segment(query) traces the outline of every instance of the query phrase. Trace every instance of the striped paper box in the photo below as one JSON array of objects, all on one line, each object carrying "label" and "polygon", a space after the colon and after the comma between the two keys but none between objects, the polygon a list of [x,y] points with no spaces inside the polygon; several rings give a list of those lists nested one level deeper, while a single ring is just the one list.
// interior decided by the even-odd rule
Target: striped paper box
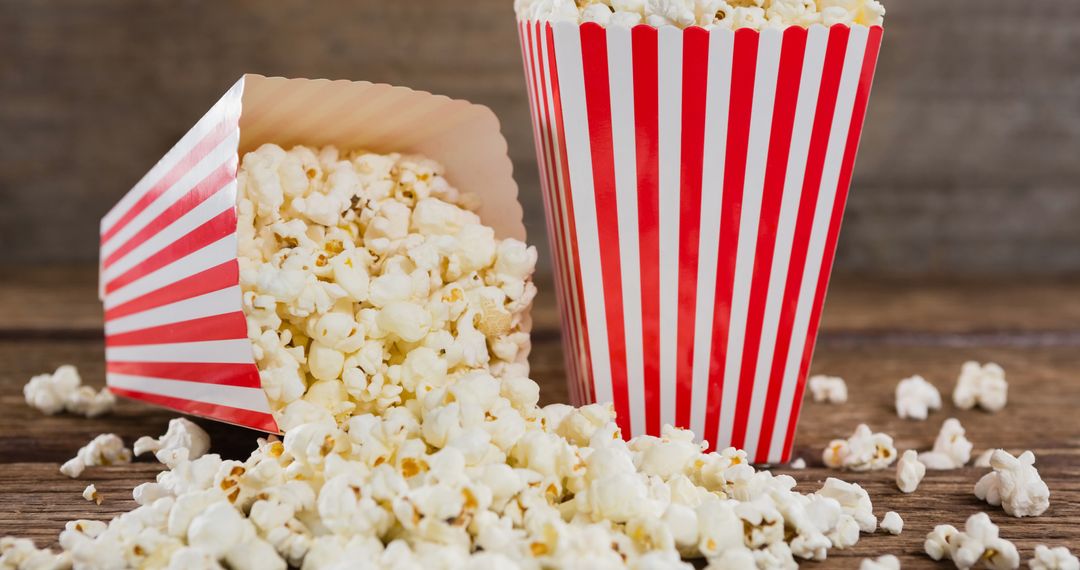
[{"label": "striped paper box", "polygon": [[882,35],[882,27],[844,26],[733,31],[649,26],[604,29],[596,24],[519,22],[519,29],[563,319],[570,387],[575,402],[614,402],[623,434],[659,434],[664,423],[689,428],[716,447],[742,447],[758,463],[788,461]]},{"label": "striped paper box", "polygon": [[271,432],[278,430],[256,368],[244,318],[238,274],[237,169],[240,155],[271,141],[286,148],[296,144],[423,154],[445,165],[450,183],[481,197],[480,218],[501,237],[526,238],[506,144],[495,115],[486,107],[400,87],[360,82],[273,78],[247,74],[126,194],[101,222],[100,296],[104,304],[108,387],[115,393],[186,413]]}]

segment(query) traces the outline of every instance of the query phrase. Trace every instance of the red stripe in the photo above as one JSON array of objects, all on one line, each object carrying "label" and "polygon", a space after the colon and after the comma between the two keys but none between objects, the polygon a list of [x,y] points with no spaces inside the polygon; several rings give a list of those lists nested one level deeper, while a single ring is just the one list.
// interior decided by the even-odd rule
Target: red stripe
[{"label": "red stripe", "polygon": [[125,255],[184,215],[189,212],[222,189],[236,177],[235,162],[230,160],[221,165],[165,210],[161,214],[132,236],[105,259],[102,267],[107,268]]},{"label": "red stripe", "polygon": [[661,434],[660,393],[660,308],[659,263],[659,179],[658,38],[657,28],[649,26],[636,26],[631,30],[635,114],[639,244],[640,260],[644,388],[646,432],[653,435]]},{"label": "red stripe", "polygon": [[110,335],[105,338],[106,347],[164,344],[239,339],[247,338],[247,324],[243,311],[234,312],[199,318]]},{"label": "red stripe", "polygon": [[689,427],[693,385],[694,335],[696,316],[696,296],[699,256],[705,113],[708,77],[709,32],[701,28],[692,27],[683,31],[682,108],[680,177],[678,317],[676,346],[678,346],[676,376],[676,425]]},{"label": "red stripe", "polygon": [[211,268],[169,284],[105,311],[104,316],[106,322],[121,317],[226,288],[238,284],[238,262],[235,258]]},{"label": "red stripe", "polygon": [[549,60],[548,68],[550,73],[551,89],[553,96],[554,118],[560,149],[561,171],[565,174],[563,178],[562,197],[567,209],[566,221],[570,242],[567,250],[568,258],[572,263],[574,275],[574,285],[578,304],[576,308],[581,328],[580,346],[576,355],[588,394],[588,401],[596,402],[595,390],[591,370],[591,353],[588,326],[581,304],[583,302],[580,260],[578,253],[576,225],[572,198],[573,190],[569,175],[568,160],[559,81],[553,28],[549,23],[545,23],[548,44],[552,48],[548,50]]},{"label": "red stripe", "polygon": [[[557,275],[562,281],[559,288],[563,323],[567,323],[567,351],[565,355],[567,363],[568,380],[574,387],[576,401],[581,402],[585,400],[584,392],[579,372],[581,365],[577,348],[579,344],[577,325],[570,283],[564,224],[560,205],[563,199],[559,184],[555,143],[549,108],[547,79],[544,72],[545,64],[543,53],[543,43],[545,36],[542,32],[543,23],[538,22],[530,27],[530,35],[534,26],[536,32],[530,44],[533,50],[534,65],[533,70],[534,75],[533,83],[534,89],[539,89],[537,103],[542,105],[538,112],[543,112],[543,120],[538,122],[544,159],[542,165],[547,175],[546,182],[551,211],[554,216],[552,220],[552,243],[556,261]],[[548,44],[549,51],[554,50],[553,46]]]},{"label": "red stripe", "polygon": [[[830,29],[808,152],[806,168],[792,245],[792,249],[781,306],[776,345],[769,378],[784,378],[793,328],[799,299],[814,215],[817,205],[824,163],[848,38],[848,28],[835,26]],[[792,401],[793,412],[801,406],[801,391],[797,388],[798,397]],[[789,424],[788,433],[793,433],[793,424]]]},{"label": "red stripe", "polygon": [[121,374],[210,384],[258,388],[262,386],[258,368],[252,364],[218,363],[173,363],[151,362],[121,362],[111,361],[106,364],[107,372]]},{"label": "red stripe", "polygon": [[[749,301],[745,340],[740,371],[739,392],[731,445],[742,449],[745,445],[745,438],[758,361],[760,354],[761,335],[775,249],[777,230],[784,191],[792,133],[797,104],[808,30],[800,27],[790,27],[784,33],[779,63],[766,167],[762,191],[762,199]],[[779,381],[769,383],[765,403],[767,417],[771,399],[777,398],[780,385]],[[761,451],[768,451],[768,444],[761,445],[764,440],[759,440],[758,451],[760,463]],[[763,433],[771,420],[763,419],[762,424]]]},{"label": "red stripe", "polygon": [[853,113],[843,156],[839,180],[824,251],[824,255],[809,323],[806,343],[802,357],[795,397],[784,447],[784,457],[789,456],[793,445],[794,429],[798,419],[805,383],[815,346],[820,318],[834,260],[838,237],[853,173],[855,160],[860,140],[883,33],[882,27],[874,26],[870,30],[853,108]]},{"label": "red stripe", "polygon": [[580,27],[584,83],[586,97],[597,227],[599,235],[601,272],[603,284],[612,388],[617,423],[627,438],[631,434],[629,402],[627,384],[626,348],[623,309],[619,228],[612,135],[612,124],[606,30],[595,23],[586,23]]},{"label": "red stripe", "polygon": [[271,414],[226,406],[130,390],[110,387],[111,391],[118,395],[172,409],[185,413],[225,422],[262,431],[276,433],[280,430]]},{"label": "red stripe", "polygon": [[102,244],[106,243],[157,198],[180,179],[206,155],[220,144],[237,126],[234,120],[220,122],[210,131],[142,196],[108,229],[103,231],[101,239]]},{"label": "red stripe", "polygon": [[235,208],[229,208],[125,272],[105,284],[105,294],[111,293],[164,266],[197,251],[210,244],[235,232],[237,221]]},{"label": "red stripe", "polygon": [[709,439],[714,447],[718,442],[714,441],[718,431],[724,383],[724,370],[727,350],[736,256],[744,187],[749,131],[753,99],[759,34],[753,30],[742,29],[735,32],[725,164],[713,321],[712,352],[710,359],[709,385],[704,438]]}]

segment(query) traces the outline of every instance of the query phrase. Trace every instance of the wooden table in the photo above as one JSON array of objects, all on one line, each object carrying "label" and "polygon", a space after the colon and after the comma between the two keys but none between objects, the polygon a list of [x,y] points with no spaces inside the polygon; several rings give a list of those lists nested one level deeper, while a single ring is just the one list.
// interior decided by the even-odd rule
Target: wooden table
[{"label": "wooden table", "polygon": [[[805,458],[810,467],[804,471],[778,470],[795,476],[803,492],[816,489],[825,478],[838,473],[822,468],[819,453],[830,439],[848,435],[860,421],[893,435],[899,449],[928,449],[943,419],[955,416],[962,421],[977,452],[990,447],[1035,451],[1040,470],[1051,490],[1051,510],[1035,519],[1015,519],[973,497],[972,486],[985,470],[973,468],[930,473],[915,494],[903,495],[895,488],[893,469],[877,473],[840,475],[868,488],[878,517],[893,509],[906,520],[903,535],[865,534],[856,547],[831,553],[829,561],[807,567],[856,568],[861,557],[891,553],[901,557],[904,568],[940,568],[922,553],[922,540],[935,523],[961,524],[972,513],[985,510],[1028,559],[1036,543],[1080,547],[1080,446],[1080,281],[1021,283],[912,283],[841,279],[834,285],[827,303],[814,371],[844,376],[849,384],[850,400],[840,407],[807,403],[796,439],[796,456]],[[11,268],[0,272],[0,420],[0,533],[32,537],[41,545],[53,544],[65,521],[76,518],[106,519],[134,507],[129,489],[154,477],[160,466],[144,460],[130,466],[88,469],[81,480],[61,476],[57,467],[95,434],[114,431],[130,444],[138,435],[161,435],[172,413],[124,400],[113,415],[92,420],[63,415],[47,417],[27,407],[20,388],[30,376],[69,362],[78,366],[87,384],[103,383],[103,346],[93,267],[35,269]],[[1006,368],[1011,387],[1008,407],[998,414],[958,410],[950,403],[925,422],[899,420],[892,409],[892,392],[898,379],[921,373],[948,397],[963,361],[994,360]],[[544,402],[566,401],[558,323],[550,287],[543,287],[535,312],[533,375],[543,388]],[[231,458],[245,458],[256,435],[251,431],[199,420],[212,434],[214,449]],[[93,481],[106,499],[99,507],[80,498],[83,487]]]}]

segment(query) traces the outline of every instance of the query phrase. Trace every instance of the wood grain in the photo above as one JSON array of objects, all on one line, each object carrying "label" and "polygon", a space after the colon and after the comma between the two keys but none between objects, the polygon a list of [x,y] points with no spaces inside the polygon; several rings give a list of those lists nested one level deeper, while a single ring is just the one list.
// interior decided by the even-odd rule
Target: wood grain
[{"label": "wood grain", "polygon": [[[816,490],[829,475],[857,482],[870,491],[878,517],[893,509],[905,519],[905,532],[897,537],[881,533],[865,535],[855,548],[833,552],[827,562],[806,567],[857,568],[862,557],[891,553],[900,556],[904,568],[940,568],[921,552],[924,535],[937,523],[961,525],[968,515],[985,510],[1027,559],[1036,543],[1080,547],[1080,444],[1080,421],[1074,409],[1080,398],[1080,327],[1076,326],[1080,283],[1048,282],[1017,284],[947,282],[921,286],[914,283],[848,280],[832,290],[813,370],[846,377],[851,399],[843,406],[806,403],[799,426],[795,455],[808,461],[808,470],[774,469],[797,478],[801,492]],[[114,415],[91,420],[64,415],[44,416],[24,405],[20,388],[29,376],[68,362],[78,365],[87,384],[103,384],[103,358],[91,269],[74,267],[48,270],[13,268],[0,272],[0,314],[16,316],[0,321],[0,533],[32,537],[41,545],[53,544],[65,521],[77,518],[107,519],[133,507],[129,489],[154,477],[159,465],[142,460],[128,467],[89,468],[81,480],[66,479],[57,467],[98,432],[113,431],[130,443],[141,435],[162,433],[173,413],[124,400]],[[1041,473],[1052,491],[1051,508],[1043,517],[1016,520],[974,498],[972,487],[985,470],[973,468],[930,473],[917,492],[906,496],[895,488],[893,469],[875,473],[840,473],[823,468],[819,454],[830,439],[846,436],[862,421],[895,437],[899,450],[929,448],[942,421],[950,416],[961,420],[977,452],[990,447],[1035,451]],[[948,395],[963,361],[970,359],[999,362],[1007,370],[1011,388],[1009,406],[999,414],[957,410],[948,402],[925,423],[898,419],[892,409],[892,390],[898,380],[918,372]],[[533,377],[541,384],[543,403],[567,401],[557,318],[550,294],[537,301],[532,359]],[[245,458],[256,434],[249,430],[198,420],[212,434],[214,450],[230,458]],[[92,481],[106,498],[100,507],[82,500],[80,491]],[[29,308],[25,299],[54,302]]]},{"label": "wood grain", "polygon": [[[333,0],[321,1],[188,0],[179,4],[157,0],[0,0],[0,139],[0,239],[6,260],[22,263],[95,260],[98,219],[242,73],[374,80],[401,84],[489,104],[501,118],[516,170],[533,243],[547,250],[525,88],[510,0],[437,1]],[[1075,192],[1080,166],[1080,4],[1074,0],[948,0],[894,0],[888,3],[887,29],[838,256],[840,270],[872,273],[949,275],[1080,272],[1080,193]]]}]

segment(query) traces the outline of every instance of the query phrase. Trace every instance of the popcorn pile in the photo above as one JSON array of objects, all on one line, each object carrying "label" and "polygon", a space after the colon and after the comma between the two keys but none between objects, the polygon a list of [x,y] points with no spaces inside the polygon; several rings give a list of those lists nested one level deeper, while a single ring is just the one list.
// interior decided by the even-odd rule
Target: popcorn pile
[{"label": "popcorn pile", "polygon": [[885,9],[878,0],[540,0],[515,0],[515,9],[519,19],[538,21],[594,22],[603,26],[615,26],[630,27],[642,23],[654,26],[675,26],[681,28],[696,26],[712,29],[751,29],[782,28],[790,26],[808,27],[812,25],[882,25]]},{"label": "popcorn pile", "polygon": [[91,387],[82,385],[82,380],[76,368],[70,365],[62,365],[52,374],[43,374],[32,377],[23,390],[26,401],[30,406],[48,415],[53,415],[63,411],[92,418],[111,412],[116,402],[115,397],[108,389],[95,390]]},{"label": "popcorn pile", "polygon": [[474,200],[449,185],[437,163],[422,157],[293,147],[290,151],[269,143],[245,155],[238,175],[241,284],[249,332],[264,388],[283,432],[310,422],[340,423],[355,415],[382,413],[474,370],[488,370],[498,378],[527,375],[527,357],[530,349],[528,309],[537,290],[530,280],[537,258],[536,250],[515,239],[499,240],[469,207]]}]

